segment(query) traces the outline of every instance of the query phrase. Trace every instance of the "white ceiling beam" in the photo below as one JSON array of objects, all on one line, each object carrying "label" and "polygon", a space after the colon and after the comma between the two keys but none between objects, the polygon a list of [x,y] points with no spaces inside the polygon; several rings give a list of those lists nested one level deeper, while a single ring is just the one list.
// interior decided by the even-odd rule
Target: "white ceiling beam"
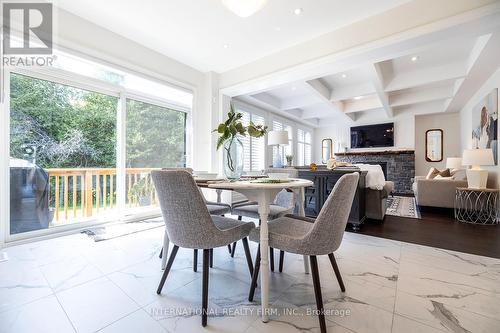
[{"label": "white ceiling beam", "polygon": [[279,110],[281,109],[280,101],[276,98],[268,93],[263,92],[256,94],[250,95],[251,98],[258,100],[262,103],[266,104],[274,109]]},{"label": "white ceiling beam", "polygon": [[417,71],[407,72],[395,75],[395,77],[388,84],[385,89],[385,92],[392,92],[405,89],[424,86],[427,84],[451,80],[461,78],[466,76],[466,70],[464,64],[460,63],[455,63],[442,66],[440,66],[423,69]]},{"label": "white ceiling beam", "polygon": [[391,106],[390,106],[388,94],[385,91],[385,82],[386,80],[384,76],[384,67],[377,63],[368,66],[368,71],[370,74],[371,80],[380,101],[386,113],[387,117],[393,117],[393,111]]},{"label": "white ceiling beam", "polygon": [[327,110],[330,110],[333,115],[340,114],[345,115],[350,121],[355,120],[355,116],[350,116],[345,114],[342,109],[339,108],[339,104],[335,103],[330,100],[331,93],[330,89],[326,86],[318,79],[314,79],[312,80],[306,81],[306,85],[313,96],[315,96],[318,100],[320,102],[327,107]]},{"label": "white ceiling beam", "polygon": [[305,119],[303,116],[303,112],[304,113],[301,109],[297,108],[293,108],[295,109],[291,109],[283,110],[283,112],[289,115],[291,115],[298,118]]},{"label": "white ceiling beam", "polygon": [[[271,104],[262,101],[262,97],[263,96],[249,95],[245,95],[237,97],[237,99],[251,106],[257,107],[267,111],[299,122],[308,126],[317,127],[317,123],[313,120],[305,119],[302,118],[302,110],[298,109],[288,110],[284,111],[277,108],[273,105],[271,99]],[[264,96],[263,100],[267,100]],[[269,102],[269,100],[266,101]]]},{"label": "white ceiling beam", "polygon": [[346,114],[351,113],[367,111],[384,108],[385,109],[383,105],[377,96],[369,96],[371,97],[366,97],[359,100],[352,100],[344,103],[344,111]]},{"label": "white ceiling beam", "polygon": [[436,87],[432,86],[415,90],[403,91],[389,95],[390,104],[392,108],[402,106],[421,103],[438,100],[444,100],[453,97],[454,93],[454,84],[450,82],[450,84]]},{"label": "white ceiling beam", "polygon": [[344,100],[351,99],[357,96],[361,96],[375,93],[375,90],[371,82],[364,82],[359,84],[347,86],[340,87],[332,90],[330,97],[330,101],[340,101]]},{"label": "white ceiling beam", "polygon": [[446,112],[459,112],[465,105],[479,89],[484,83],[500,66],[500,33],[495,33],[485,37],[479,37],[473,49],[469,58],[468,75],[463,79],[462,84],[458,83],[456,87],[457,92],[445,107]]},{"label": "white ceiling beam", "polygon": [[289,97],[281,101],[280,109],[284,110],[295,109],[304,107],[315,104],[317,103],[317,99],[313,96],[309,95],[299,95],[297,96]]}]

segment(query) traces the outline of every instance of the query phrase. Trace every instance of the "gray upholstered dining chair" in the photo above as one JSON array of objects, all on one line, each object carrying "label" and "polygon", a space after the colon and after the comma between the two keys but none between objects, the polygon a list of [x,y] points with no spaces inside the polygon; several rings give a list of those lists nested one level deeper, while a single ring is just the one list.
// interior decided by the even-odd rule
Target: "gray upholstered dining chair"
[{"label": "gray upholstered dining chair", "polygon": [[[343,176],[338,180],[316,219],[306,218],[293,215],[288,215],[269,222],[269,246],[288,252],[303,255],[310,256],[311,271],[317,306],[321,332],[326,333],[326,328],[317,259],[317,255],[328,255],[342,292],[346,291],[333,253],[340,247],[355,194],[359,178],[359,173],[351,173]],[[249,296],[249,301],[253,301],[260,264],[260,245],[258,248]],[[259,242],[259,228],[252,230],[249,237],[253,241]]]},{"label": "gray upholstered dining chair", "polygon": [[[227,204],[210,201],[208,201],[203,197],[207,206],[207,208],[211,215],[218,215],[223,216],[231,212],[231,206]],[[162,170],[176,171],[181,170],[185,171],[192,175],[194,169],[186,167],[187,168],[163,168]],[[160,252],[159,257],[162,261],[162,268],[164,269],[166,265],[166,257],[167,256],[163,257],[163,251],[166,243],[164,240],[163,244],[164,244]],[[193,263],[193,270],[197,272],[197,256],[195,250],[195,259]],[[210,253],[210,265],[212,268],[213,258],[212,253]],[[228,249],[231,254],[231,247],[228,243]],[[201,194],[201,189],[199,189],[199,190]]]},{"label": "gray upholstered dining chair", "polygon": [[[294,212],[296,200],[293,191],[281,190],[276,197],[274,201],[270,206],[270,210],[268,220],[273,220],[290,213]],[[258,204],[254,202],[248,202],[240,205],[235,205],[232,209],[232,215],[237,215],[239,220],[242,220],[242,217],[247,217],[257,219],[259,219]],[[294,168],[270,168],[265,171],[266,173],[287,173],[289,178],[298,178],[298,170]],[[270,247],[270,267],[271,271],[274,271],[274,251],[273,247]],[[284,251],[280,251],[279,272],[282,272],[283,268],[284,255]],[[233,243],[231,251],[231,256],[233,257],[235,253],[236,243]]]},{"label": "gray upholstered dining chair", "polygon": [[210,214],[206,206],[204,199],[191,175],[185,171],[172,171],[164,170],[152,172],[153,181],[157,192],[162,214],[170,241],[174,244],[156,293],[160,294],[176,256],[179,247],[194,249],[196,258],[198,248],[203,250],[202,307],[202,326],[206,326],[207,322],[208,292],[209,268],[210,252],[214,248],[221,247],[239,240],[243,241],[248,266],[251,274],[253,270],[252,262],[247,239],[249,232],[256,226],[252,223],[240,221]]}]

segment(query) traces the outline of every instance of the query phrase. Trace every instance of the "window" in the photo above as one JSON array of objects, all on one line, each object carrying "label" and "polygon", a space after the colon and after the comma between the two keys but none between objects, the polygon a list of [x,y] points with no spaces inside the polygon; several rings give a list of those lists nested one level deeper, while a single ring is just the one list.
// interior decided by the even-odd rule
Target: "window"
[{"label": "window", "polygon": [[311,137],[311,133],[305,130],[298,129],[297,136],[297,142],[298,140],[297,149],[298,149],[297,156],[297,161],[298,165],[309,165],[311,162],[311,143],[312,139]]},{"label": "window", "polygon": [[274,120],[273,123],[273,131],[287,131],[288,133],[289,142],[288,145],[273,146],[272,160],[274,161],[275,156],[279,153],[281,156],[283,166],[284,165],[286,165],[286,155],[293,155],[293,149],[292,151],[293,143],[293,132],[292,127],[281,122]]},{"label": "window", "polygon": [[[248,136],[240,138],[244,148],[244,171],[260,171],[265,169],[265,142],[263,137],[259,138],[255,138]],[[265,125],[265,118],[262,116],[244,111],[240,109],[236,111],[243,114],[242,121],[245,126],[248,126],[251,120],[255,125]]]},{"label": "window", "polygon": [[15,234],[53,227],[110,214],[116,206],[116,162],[117,112],[118,98],[40,79],[12,73],[10,77],[10,214],[10,234]]},{"label": "window", "polygon": [[156,206],[155,190],[152,185],[151,170],[161,168],[168,168],[185,167],[186,157],[186,137],[185,133],[186,119],[186,113],[131,99],[127,99],[126,104],[126,187],[127,191],[126,204],[129,211],[140,211],[142,207]]},{"label": "window", "polygon": [[[140,219],[139,213],[156,209],[156,199],[150,174],[151,170],[167,167],[186,167],[187,146],[186,125],[193,97],[191,92],[81,58],[58,54],[58,66],[43,71],[15,68],[5,76],[9,83],[10,91],[6,105],[10,106],[7,115],[11,127],[7,128],[9,137],[10,187],[6,198],[10,203],[10,224],[7,219],[8,239],[19,239],[50,233],[55,229],[65,230],[75,224],[111,221],[124,217]],[[263,144],[250,142],[254,151],[263,150]],[[263,119],[254,118],[253,122],[262,122]]]}]

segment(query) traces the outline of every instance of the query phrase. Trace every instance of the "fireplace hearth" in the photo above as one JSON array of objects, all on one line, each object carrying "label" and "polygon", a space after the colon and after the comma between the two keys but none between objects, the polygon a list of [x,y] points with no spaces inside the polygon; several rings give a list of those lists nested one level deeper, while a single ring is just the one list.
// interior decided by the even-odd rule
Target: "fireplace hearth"
[{"label": "fireplace hearth", "polygon": [[354,151],[343,153],[336,153],[336,160],[352,163],[379,164],[384,172],[386,180],[393,181],[395,185],[395,194],[401,194],[406,195],[413,194],[412,187],[412,182],[415,175],[415,157],[414,150],[393,150],[389,151]]}]

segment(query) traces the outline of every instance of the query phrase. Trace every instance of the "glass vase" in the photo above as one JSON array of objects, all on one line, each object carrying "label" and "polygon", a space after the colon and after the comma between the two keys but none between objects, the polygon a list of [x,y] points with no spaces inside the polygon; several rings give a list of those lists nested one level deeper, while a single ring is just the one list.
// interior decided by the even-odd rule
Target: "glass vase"
[{"label": "glass vase", "polygon": [[228,180],[238,180],[241,178],[243,171],[243,145],[240,140],[236,136],[230,140],[226,141],[223,146],[223,154],[224,174]]}]

